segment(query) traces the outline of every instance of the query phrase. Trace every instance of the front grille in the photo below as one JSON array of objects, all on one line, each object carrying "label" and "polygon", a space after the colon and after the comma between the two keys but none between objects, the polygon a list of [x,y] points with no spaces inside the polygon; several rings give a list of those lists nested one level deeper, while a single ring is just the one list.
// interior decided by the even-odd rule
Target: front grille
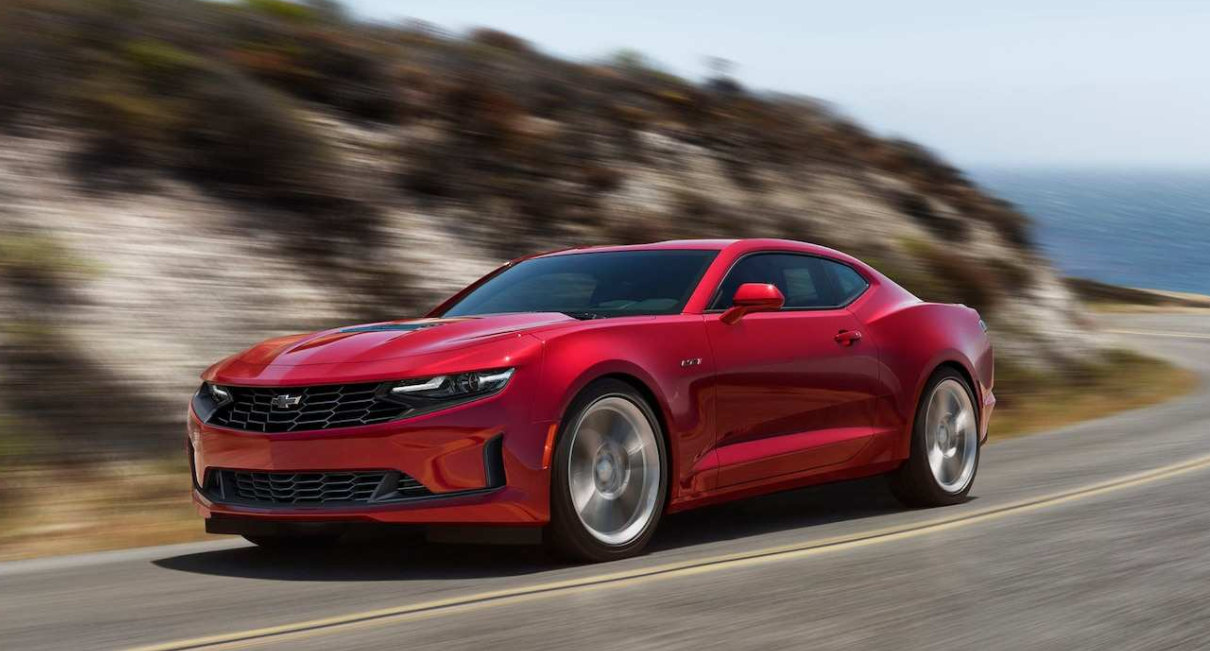
[{"label": "front grille", "polygon": [[278,506],[328,506],[357,505],[427,496],[433,493],[408,475],[394,471],[265,472],[259,471],[220,469],[212,472],[208,482],[208,491],[212,497],[220,501],[267,507]]},{"label": "front grille", "polygon": [[332,385],[286,388],[223,387],[231,392],[231,403],[218,408],[210,418],[211,423],[240,430],[264,433],[278,433],[309,430],[317,430],[383,423],[402,417],[410,410],[407,406],[379,398],[378,393],[381,383],[364,384]]}]

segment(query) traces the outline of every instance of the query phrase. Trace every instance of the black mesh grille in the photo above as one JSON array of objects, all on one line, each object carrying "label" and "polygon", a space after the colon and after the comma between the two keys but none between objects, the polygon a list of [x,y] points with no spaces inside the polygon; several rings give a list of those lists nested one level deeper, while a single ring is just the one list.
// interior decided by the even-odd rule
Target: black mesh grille
[{"label": "black mesh grille", "polygon": [[209,492],[219,500],[266,506],[331,506],[364,504],[376,501],[385,501],[432,495],[424,486],[408,475],[392,471],[271,472],[267,472],[223,469],[212,472]]},{"label": "black mesh grille", "polygon": [[211,423],[235,429],[265,433],[277,433],[310,430],[317,430],[382,423],[399,418],[409,411],[409,407],[376,397],[380,383],[281,388],[224,387],[232,394],[232,402],[217,409],[210,419]]}]

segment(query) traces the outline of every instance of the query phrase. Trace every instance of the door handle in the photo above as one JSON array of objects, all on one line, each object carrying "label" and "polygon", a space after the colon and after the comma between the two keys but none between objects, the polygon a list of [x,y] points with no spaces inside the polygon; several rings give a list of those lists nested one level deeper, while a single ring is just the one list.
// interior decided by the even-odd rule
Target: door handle
[{"label": "door handle", "polygon": [[860,331],[841,330],[833,339],[839,344],[846,347],[851,346],[861,339],[862,335]]}]

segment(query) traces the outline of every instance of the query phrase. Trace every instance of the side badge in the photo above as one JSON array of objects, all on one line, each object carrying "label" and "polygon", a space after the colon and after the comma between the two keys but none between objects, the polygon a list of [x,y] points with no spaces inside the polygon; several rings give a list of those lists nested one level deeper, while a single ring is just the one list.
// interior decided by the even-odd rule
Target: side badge
[{"label": "side badge", "polygon": [[690,367],[697,366],[701,364],[702,360],[701,358],[692,358],[688,359],[685,359],[680,362],[681,367],[685,368]]}]

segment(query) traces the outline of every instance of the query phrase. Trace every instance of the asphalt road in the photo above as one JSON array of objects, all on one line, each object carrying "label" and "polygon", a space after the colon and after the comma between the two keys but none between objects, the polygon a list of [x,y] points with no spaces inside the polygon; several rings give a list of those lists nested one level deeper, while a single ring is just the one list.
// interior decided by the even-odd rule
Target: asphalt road
[{"label": "asphalt road", "polygon": [[797,491],[667,518],[648,556],[598,566],[555,566],[523,547],[421,546],[391,541],[310,554],[272,555],[233,541],[0,564],[0,649],[250,648],[291,649],[626,649],[667,648],[1038,649],[1204,649],[1210,645],[1210,316],[1155,314],[1104,319],[1120,341],[1172,359],[1198,372],[1207,382],[1195,395],[1167,404],[987,447],[970,503],[942,510],[905,511],[887,498],[876,480]]}]

